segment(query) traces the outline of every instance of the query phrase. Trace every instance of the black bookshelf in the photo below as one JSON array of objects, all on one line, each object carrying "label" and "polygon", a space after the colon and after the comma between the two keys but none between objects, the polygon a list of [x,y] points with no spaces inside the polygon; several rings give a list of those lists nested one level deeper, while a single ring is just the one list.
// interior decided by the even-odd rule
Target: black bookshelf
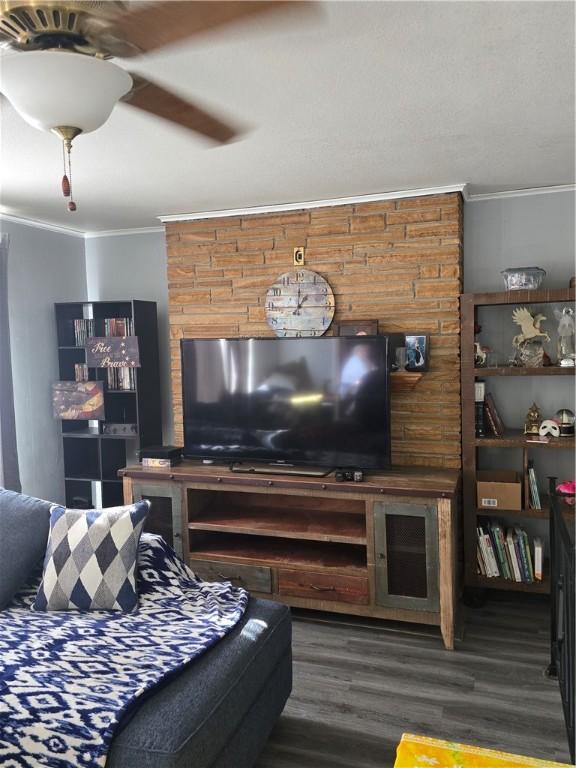
[{"label": "black bookshelf", "polygon": [[[127,318],[131,320],[134,334],[138,337],[141,367],[135,369],[134,387],[128,390],[108,388],[107,368],[88,368],[89,381],[102,381],[104,387],[105,421],[96,423],[80,420],[62,420],[62,427],[66,504],[70,507],[93,507],[100,503],[105,508],[123,503],[122,482],[117,476],[118,469],[137,461],[137,450],[143,447],[162,444],[162,436],[157,319],[156,302],[124,299],[123,301],[71,302],[55,304],[60,381],[75,381],[75,364],[85,364],[85,349],[79,342],[75,327],[75,320],[92,320],[91,326],[95,336],[106,336],[106,319]],[[130,434],[105,434],[104,424],[135,424],[135,432]]]}]

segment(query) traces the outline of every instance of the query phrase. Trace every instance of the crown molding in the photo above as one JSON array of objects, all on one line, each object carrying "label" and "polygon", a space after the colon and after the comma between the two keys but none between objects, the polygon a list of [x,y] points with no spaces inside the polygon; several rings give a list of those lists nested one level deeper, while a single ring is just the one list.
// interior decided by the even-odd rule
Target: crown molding
[{"label": "crown molding", "polygon": [[85,239],[95,239],[105,237],[127,236],[157,233],[165,234],[165,229],[162,225],[155,227],[150,227],[100,231],[88,231],[83,234]]},{"label": "crown molding", "polygon": [[[397,191],[322,200],[279,204],[273,205],[166,215],[156,217],[164,224],[169,222],[188,221],[235,216],[243,216],[285,212],[335,206],[376,202],[395,199],[460,192],[466,204],[495,199],[572,192],[576,192],[576,184],[561,185],[476,194],[470,193],[467,182],[447,186]],[[0,210],[0,219],[22,225],[89,240],[98,238],[163,233],[166,229],[162,226],[95,231],[85,231],[5,213]]]},{"label": "crown molding", "polygon": [[20,217],[0,212],[0,222],[2,220],[21,225],[45,230],[69,236],[78,237],[84,239],[85,235],[83,231],[56,225],[47,222]]},{"label": "crown molding", "polygon": [[570,185],[561,185],[533,188],[528,188],[490,193],[474,194],[468,193],[465,197],[466,202],[474,202],[494,199],[507,198],[559,193],[564,192],[572,192],[576,191],[576,185],[572,184]]},{"label": "crown molding", "polygon": [[385,200],[459,192],[465,196],[466,183],[445,186],[420,189],[404,190],[340,198],[334,198],[322,200],[288,203],[243,208],[164,215],[157,217],[164,223],[239,216],[255,215],[313,209],[317,208],[385,201]]}]

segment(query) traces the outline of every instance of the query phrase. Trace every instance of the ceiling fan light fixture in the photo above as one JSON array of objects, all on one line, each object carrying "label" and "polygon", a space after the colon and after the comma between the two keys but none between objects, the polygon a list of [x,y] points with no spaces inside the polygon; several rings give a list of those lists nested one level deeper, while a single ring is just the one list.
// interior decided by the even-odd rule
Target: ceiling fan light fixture
[{"label": "ceiling fan light fixture", "polygon": [[0,89],[24,120],[39,130],[51,131],[61,126],[72,126],[82,133],[94,131],[106,122],[119,99],[131,90],[134,81],[127,71],[107,60],[63,50],[49,50],[20,53],[4,57],[0,60]]}]

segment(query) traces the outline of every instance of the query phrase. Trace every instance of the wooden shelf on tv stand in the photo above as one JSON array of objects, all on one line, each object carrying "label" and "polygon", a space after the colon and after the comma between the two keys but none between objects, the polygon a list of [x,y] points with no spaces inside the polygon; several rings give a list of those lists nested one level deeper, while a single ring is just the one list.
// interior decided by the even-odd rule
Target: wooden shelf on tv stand
[{"label": "wooden shelf on tv stand", "polygon": [[323,477],[232,472],[226,467],[186,461],[172,468],[153,469],[134,466],[122,470],[125,502],[148,496],[154,500],[165,496],[171,503],[174,546],[200,577],[210,580],[227,579],[247,588],[253,595],[285,602],[295,607],[439,625],[446,648],[453,648],[457,583],[456,574],[456,513],[460,477],[457,471],[422,468],[399,468],[367,475],[363,482],[337,482],[333,473]]}]

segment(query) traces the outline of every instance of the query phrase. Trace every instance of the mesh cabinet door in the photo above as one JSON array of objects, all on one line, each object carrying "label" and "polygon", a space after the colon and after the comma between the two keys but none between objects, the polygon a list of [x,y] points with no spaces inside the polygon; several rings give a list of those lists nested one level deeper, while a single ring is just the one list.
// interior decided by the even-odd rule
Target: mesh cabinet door
[{"label": "mesh cabinet door", "polygon": [[376,586],[376,603],[381,606],[439,612],[438,557],[438,538],[437,509],[433,504],[387,503],[380,502],[374,505],[375,572]]},{"label": "mesh cabinet door", "polygon": [[134,502],[144,499],[151,501],[151,506],[144,530],[161,535],[173,548],[180,557],[187,561],[188,553],[182,535],[182,516],[180,492],[177,485],[169,483],[152,483],[145,481],[134,480],[132,485]]}]

